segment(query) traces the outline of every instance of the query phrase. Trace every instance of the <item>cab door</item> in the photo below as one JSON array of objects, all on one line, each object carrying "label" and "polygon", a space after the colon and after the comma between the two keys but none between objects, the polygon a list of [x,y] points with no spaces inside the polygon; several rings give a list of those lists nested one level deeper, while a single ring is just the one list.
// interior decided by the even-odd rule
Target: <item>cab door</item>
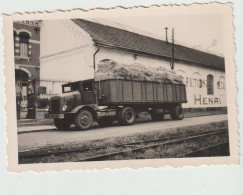
[{"label": "cab door", "polygon": [[97,96],[95,92],[95,88],[94,83],[93,81],[85,81],[81,83],[81,101],[82,105],[95,104],[97,104]]}]

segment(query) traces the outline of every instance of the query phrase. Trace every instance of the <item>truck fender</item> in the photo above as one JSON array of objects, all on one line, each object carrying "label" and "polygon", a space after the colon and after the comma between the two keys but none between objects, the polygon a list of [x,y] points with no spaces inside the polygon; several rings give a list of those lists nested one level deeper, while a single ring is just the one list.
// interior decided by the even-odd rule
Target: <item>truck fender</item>
[{"label": "truck fender", "polygon": [[69,113],[75,114],[79,112],[80,110],[84,110],[85,109],[91,112],[92,116],[96,119],[97,119],[97,114],[95,110],[92,106],[88,105],[81,105],[76,107]]}]

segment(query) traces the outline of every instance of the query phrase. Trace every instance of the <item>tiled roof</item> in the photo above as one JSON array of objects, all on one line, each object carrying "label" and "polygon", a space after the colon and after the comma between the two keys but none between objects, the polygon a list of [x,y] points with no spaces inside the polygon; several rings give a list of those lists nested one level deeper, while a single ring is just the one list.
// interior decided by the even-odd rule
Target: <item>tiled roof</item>
[{"label": "tiled roof", "polygon": [[[142,35],[132,32],[120,29],[81,19],[73,19],[73,21],[83,29],[90,34],[96,44],[128,50],[137,52],[141,52],[145,54],[155,55],[157,56],[171,58],[171,43],[167,43],[164,41]],[[224,58],[211,54],[193,49],[183,46],[175,44],[174,50],[175,52],[175,60],[180,60],[185,62],[189,62],[210,67],[225,70]]]}]

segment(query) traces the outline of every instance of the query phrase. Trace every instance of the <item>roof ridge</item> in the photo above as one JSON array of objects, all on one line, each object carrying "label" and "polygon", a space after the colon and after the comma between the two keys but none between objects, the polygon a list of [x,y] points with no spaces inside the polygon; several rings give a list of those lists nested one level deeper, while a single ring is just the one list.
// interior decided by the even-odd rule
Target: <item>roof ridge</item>
[{"label": "roof ridge", "polygon": [[[141,52],[150,55],[155,55],[166,58],[171,56],[171,47],[172,43],[152,37],[130,31],[126,29],[122,29],[115,27],[83,19],[71,19],[75,23],[88,33],[89,33],[95,43],[110,47],[121,48],[132,51],[137,52]],[[224,57],[214,54],[192,48],[176,43],[175,46],[175,59],[181,61],[194,63],[204,65],[213,68],[221,69],[225,69]]]},{"label": "roof ridge", "polygon": [[[95,22],[79,18],[80,19],[71,19],[74,20],[82,20],[86,22],[94,23],[94,24],[107,27],[117,29],[123,31],[124,31],[137,35],[144,37],[151,38],[149,39],[154,39],[154,40],[162,42],[168,45],[169,43],[169,45],[173,44],[171,42],[167,42],[163,40],[154,38],[155,37],[152,37],[140,34],[130,31],[123,29],[118,28],[111,26]],[[192,50],[206,54],[207,54],[221,58],[225,58],[224,57],[214,54],[203,51],[193,48],[191,48],[187,46],[175,43],[174,44],[175,46],[179,46]]]}]

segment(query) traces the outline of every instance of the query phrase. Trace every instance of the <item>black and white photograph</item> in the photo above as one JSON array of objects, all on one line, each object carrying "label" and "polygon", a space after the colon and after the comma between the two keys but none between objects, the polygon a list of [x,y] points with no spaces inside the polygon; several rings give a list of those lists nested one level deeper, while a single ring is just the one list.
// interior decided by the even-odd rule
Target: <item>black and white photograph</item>
[{"label": "black and white photograph", "polygon": [[[7,35],[12,39],[12,49],[15,92],[14,102],[16,113],[10,114],[16,122],[17,154],[16,158],[19,165],[73,162],[77,163],[106,161],[113,162],[141,161],[145,160],[192,159],[228,158],[232,155],[231,144],[230,133],[237,130],[229,127],[229,113],[228,86],[235,90],[235,83],[228,84],[228,71],[235,64],[227,64],[226,56],[225,26],[223,22],[225,16],[220,12],[206,13],[179,13],[175,10],[170,14],[162,14],[158,11],[150,14],[100,16],[60,18],[49,18],[38,16],[33,19],[29,16],[22,20],[12,19],[12,34]],[[170,161],[166,161],[169,166]]]}]

